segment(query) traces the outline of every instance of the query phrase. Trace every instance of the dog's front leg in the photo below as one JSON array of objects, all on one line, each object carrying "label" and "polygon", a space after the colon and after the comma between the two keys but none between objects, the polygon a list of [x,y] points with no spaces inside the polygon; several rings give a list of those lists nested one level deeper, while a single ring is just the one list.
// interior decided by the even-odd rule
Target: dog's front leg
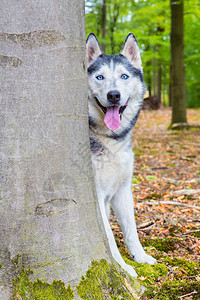
[{"label": "dog's front leg", "polygon": [[134,206],[132,193],[131,188],[131,178],[126,183],[121,186],[112,200],[111,205],[118,219],[120,225],[124,234],[125,242],[131,254],[136,262],[143,263],[153,264],[157,261],[151,256],[146,254],[139,240],[137,232],[134,213]]},{"label": "dog's front leg", "polygon": [[98,191],[98,189],[97,188],[97,193],[100,209],[104,225],[105,230],[108,240],[111,253],[116,262],[127,272],[133,277],[137,277],[137,275],[133,267],[125,263],[123,259],[120,254],[115,241],[106,213],[105,198],[102,192]]}]

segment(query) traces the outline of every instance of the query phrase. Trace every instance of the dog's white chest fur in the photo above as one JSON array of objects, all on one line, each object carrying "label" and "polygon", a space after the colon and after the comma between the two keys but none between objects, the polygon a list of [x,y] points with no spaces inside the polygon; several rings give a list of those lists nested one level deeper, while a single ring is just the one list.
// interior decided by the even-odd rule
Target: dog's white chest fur
[{"label": "dog's white chest fur", "polygon": [[119,143],[115,141],[106,144],[107,148],[102,151],[99,155],[93,154],[92,155],[93,168],[95,177],[95,184],[104,191],[104,195],[109,198],[108,200],[110,201],[120,187],[128,180],[129,180],[132,175],[133,167],[133,153],[130,147],[127,146],[127,143]]}]

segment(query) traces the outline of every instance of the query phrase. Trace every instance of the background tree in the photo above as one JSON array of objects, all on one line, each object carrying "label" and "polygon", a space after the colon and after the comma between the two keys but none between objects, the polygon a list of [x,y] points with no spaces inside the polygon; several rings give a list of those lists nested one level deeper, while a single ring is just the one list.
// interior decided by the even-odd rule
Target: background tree
[{"label": "background tree", "polygon": [[170,84],[171,91],[172,115],[172,124],[177,123],[187,123],[186,112],[186,92],[185,81],[184,58],[184,22],[183,18],[184,8],[183,0],[178,1],[172,0],[170,1],[171,11],[171,86]]},{"label": "background tree", "polygon": [[[87,88],[85,57],[85,41],[83,1],[60,0],[59,2],[30,0],[27,6],[23,0],[2,3],[1,34],[1,131],[0,142],[1,170],[1,212],[0,221],[1,229],[0,258],[0,300],[12,299],[14,293],[14,299],[72,299],[72,290],[64,288],[70,283],[73,289],[79,282],[93,260],[110,259],[105,246],[106,242],[97,220],[97,205],[90,158],[90,152],[88,131]],[[122,277],[111,291],[105,289],[110,285],[117,271],[105,260],[100,269],[96,261],[94,277],[82,280],[77,290],[79,295],[90,292],[93,298],[93,292],[113,294],[122,293],[128,300],[130,294]],[[90,284],[86,287],[87,279]],[[26,271],[30,268],[32,273]],[[105,292],[99,282],[104,286]]]},{"label": "background tree", "polygon": [[[106,37],[106,18],[107,16],[106,11],[107,13],[106,4],[107,0],[103,0],[102,11],[102,39],[103,41]],[[106,50],[106,46],[105,43],[102,43],[102,47],[101,47],[103,52],[107,51]]]}]

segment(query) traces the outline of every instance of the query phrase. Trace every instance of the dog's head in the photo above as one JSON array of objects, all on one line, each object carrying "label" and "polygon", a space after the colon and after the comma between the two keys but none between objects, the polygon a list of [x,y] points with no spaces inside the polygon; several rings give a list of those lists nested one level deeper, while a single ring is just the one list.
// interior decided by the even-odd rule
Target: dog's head
[{"label": "dog's head", "polygon": [[128,127],[133,126],[133,120],[139,113],[141,106],[144,93],[144,88],[143,77],[140,54],[138,45],[134,36],[131,32],[126,38],[122,52],[118,55],[107,55],[102,53],[97,39],[94,34],[89,34],[86,45],[88,72],[89,102],[89,113],[96,118],[99,122],[103,120],[109,130],[118,132],[128,126]]}]

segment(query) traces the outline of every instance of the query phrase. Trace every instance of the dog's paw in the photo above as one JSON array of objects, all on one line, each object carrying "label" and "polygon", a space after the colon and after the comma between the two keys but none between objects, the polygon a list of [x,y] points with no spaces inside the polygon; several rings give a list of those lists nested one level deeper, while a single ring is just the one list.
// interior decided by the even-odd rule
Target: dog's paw
[{"label": "dog's paw", "polygon": [[122,265],[121,266],[125,271],[129,273],[129,275],[135,278],[137,277],[137,274],[132,266],[125,263]]},{"label": "dog's paw", "polygon": [[139,263],[155,264],[157,261],[156,259],[151,256],[146,254],[146,253],[141,254],[143,255],[139,254],[141,255],[134,255],[134,260]]}]

